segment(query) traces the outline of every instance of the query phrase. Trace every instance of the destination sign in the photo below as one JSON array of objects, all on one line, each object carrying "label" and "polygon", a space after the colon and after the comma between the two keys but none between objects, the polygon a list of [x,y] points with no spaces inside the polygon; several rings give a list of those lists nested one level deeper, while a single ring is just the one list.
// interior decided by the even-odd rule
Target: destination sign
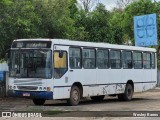
[{"label": "destination sign", "polygon": [[51,41],[15,41],[14,43],[13,41],[12,48],[51,48]]},{"label": "destination sign", "polygon": [[26,46],[26,48],[47,48],[47,43],[27,43]]}]

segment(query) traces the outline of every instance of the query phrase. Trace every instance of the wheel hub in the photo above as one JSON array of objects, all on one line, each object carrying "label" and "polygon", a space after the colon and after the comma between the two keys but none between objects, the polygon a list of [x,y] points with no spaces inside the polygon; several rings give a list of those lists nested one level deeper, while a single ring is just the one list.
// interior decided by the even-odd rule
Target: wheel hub
[{"label": "wheel hub", "polygon": [[73,93],[73,100],[76,101],[79,99],[78,91],[74,90]]}]

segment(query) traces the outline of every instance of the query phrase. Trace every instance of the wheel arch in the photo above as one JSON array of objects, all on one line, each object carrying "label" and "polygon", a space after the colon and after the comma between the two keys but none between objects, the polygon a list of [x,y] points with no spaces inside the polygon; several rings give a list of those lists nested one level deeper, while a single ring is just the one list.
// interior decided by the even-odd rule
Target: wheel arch
[{"label": "wheel arch", "polygon": [[77,86],[79,88],[80,92],[80,96],[82,99],[83,95],[83,87],[81,83],[80,82],[76,82],[72,84],[72,88],[73,86]]},{"label": "wheel arch", "polygon": [[133,92],[134,90],[134,84],[132,80],[128,80],[126,84],[126,85],[129,84],[133,87]]}]

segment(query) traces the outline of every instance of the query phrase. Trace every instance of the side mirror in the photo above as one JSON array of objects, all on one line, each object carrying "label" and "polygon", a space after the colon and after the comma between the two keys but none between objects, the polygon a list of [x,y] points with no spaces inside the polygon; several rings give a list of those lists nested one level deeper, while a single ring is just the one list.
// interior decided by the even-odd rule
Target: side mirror
[{"label": "side mirror", "polygon": [[59,51],[59,58],[62,58],[63,56],[64,51],[63,53],[63,51]]},{"label": "side mirror", "polygon": [[7,62],[9,57],[7,52],[5,55],[5,62],[6,60]]}]

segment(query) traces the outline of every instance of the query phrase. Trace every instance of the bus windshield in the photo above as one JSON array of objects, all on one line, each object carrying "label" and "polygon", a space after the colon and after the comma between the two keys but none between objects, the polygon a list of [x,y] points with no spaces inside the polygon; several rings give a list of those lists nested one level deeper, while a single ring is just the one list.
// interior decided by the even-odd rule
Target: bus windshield
[{"label": "bus windshield", "polygon": [[12,50],[11,53],[10,73],[10,77],[25,78],[50,78],[52,77],[51,56],[51,50],[40,50],[42,49],[34,50],[24,50],[20,49],[22,50]]}]

